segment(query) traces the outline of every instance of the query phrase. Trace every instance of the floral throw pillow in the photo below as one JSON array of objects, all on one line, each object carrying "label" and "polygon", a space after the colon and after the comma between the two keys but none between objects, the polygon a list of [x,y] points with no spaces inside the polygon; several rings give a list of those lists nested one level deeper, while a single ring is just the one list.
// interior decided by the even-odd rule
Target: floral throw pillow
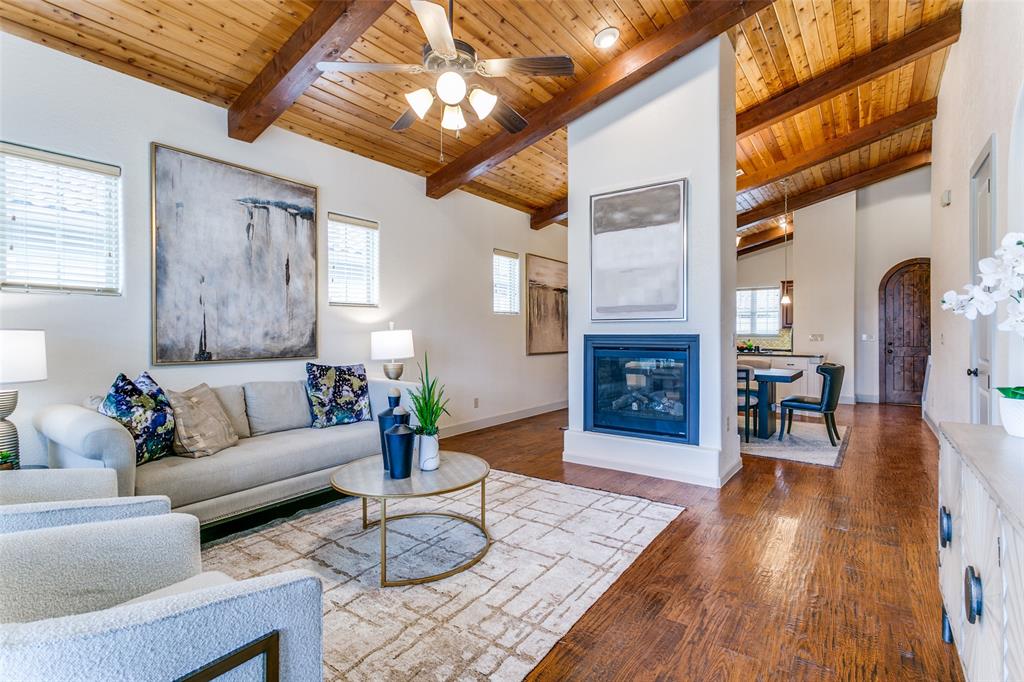
[{"label": "floral throw pillow", "polygon": [[127,428],[135,441],[137,466],[173,454],[174,420],[171,404],[164,392],[145,371],[133,382],[125,374],[119,374],[105,398],[98,408],[99,412],[117,421]]},{"label": "floral throw pillow", "polygon": [[307,363],[307,391],[310,401],[313,420],[312,428],[325,428],[331,426],[371,420],[368,392],[368,382],[363,364],[344,366],[332,366]]}]

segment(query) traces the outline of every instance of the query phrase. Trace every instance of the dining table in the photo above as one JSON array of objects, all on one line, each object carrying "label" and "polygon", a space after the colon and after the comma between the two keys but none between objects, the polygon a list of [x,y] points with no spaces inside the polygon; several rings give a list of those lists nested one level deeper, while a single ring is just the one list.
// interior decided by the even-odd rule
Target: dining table
[{"label": "dining table", "polygon": [[755,436],[764,440],[770,438],[776,433],[777,423],[775,408],[776,394],[776,385],[780,383],[792,383],[800,379],[803,375],[803,370],[779,369],[765,369],[753,368],[754,378],[757,382],[758,416]]}]

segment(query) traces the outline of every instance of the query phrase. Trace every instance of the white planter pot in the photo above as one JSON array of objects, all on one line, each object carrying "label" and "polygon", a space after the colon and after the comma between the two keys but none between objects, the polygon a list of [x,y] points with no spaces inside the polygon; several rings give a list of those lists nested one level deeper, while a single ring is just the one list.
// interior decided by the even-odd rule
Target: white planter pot
[{"label": "white planter pot", "polygon": [[1018,399],[1013,399],[1000,395],[1000,417],[1005,430],[1009,435],[1024,439],[1024,400]]},{"label": "white planter pot", "polygon": [[421,470],[428,471],[436,470],[440,464],[439,455],[439,441],[437,435],[429,436],[421,434],[418,438],[419,466]]}]

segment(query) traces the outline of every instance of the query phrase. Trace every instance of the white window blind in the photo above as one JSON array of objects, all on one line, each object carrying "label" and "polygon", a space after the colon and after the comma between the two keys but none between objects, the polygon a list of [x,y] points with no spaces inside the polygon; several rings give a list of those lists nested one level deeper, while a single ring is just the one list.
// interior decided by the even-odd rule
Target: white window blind
[{"label": "white window blind", "polygon": [[374,306],[378,305],[379,289],[379,228],[378,223],[333,213],[328,213],[328,256],[329,300],[330,304]]},{"label": "white window blind", "polygon": [[493,254],[493,312],[503,314],[518,314],[520,310],[519,293],[520,289],[519,268],[519,257],[517,253],[494,249]]},{"label": "white window blind", "polygon": [[738,289],[736,293],[737,313],[736,331],[738,336],[749,335],[777,335],[780,330],[780,289],[776,287],[760,288]]},{"label": "white window blind", "polygon": [[40,290],[120,294],[121,259],[120,248],[120,168],[7,143],[0,143],[0,287],[8,289]]}]

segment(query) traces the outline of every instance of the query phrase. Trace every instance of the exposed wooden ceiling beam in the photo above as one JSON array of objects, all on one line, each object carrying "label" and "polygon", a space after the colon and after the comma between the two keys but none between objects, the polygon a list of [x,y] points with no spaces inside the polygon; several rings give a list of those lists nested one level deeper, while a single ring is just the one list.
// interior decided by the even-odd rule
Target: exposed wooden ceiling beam
[{"label": "exposed wooden ceiling beam", "polygon": [[778,226],[742,237],[737,246],[737,256],[747,255],[775,245],[781,244],[787,239],[792,240],[793,236],[793,229],[788,230],[788,238],[785,230]]},{"label": "exposed wooden ceiling beam", "polygon": [[[921,151],[892,161],[789,198],[787,207],[790,211],[806,207],[911,171],[931,163],[931,151]],[[737,228],[749,225],[783,214],[786,207],[785,201],[777,201],[756,208],[737,215]]]},{"label": "exposed wooden ceiling beam", "polygon": [[568,197],[566,196],[547,206],[533,212],[531,216],[531,229],[538,230],[554,223],[560,223],[566,220],[568,215]]},{"label": "exposed wooden ceiling beam", "polygon": [[803,110],[818,104],[891,71],[956,42],[959,36],[961,23],[960,12],[956,11],[935,22],[926,25],[902,37],[828,71],[737,115],[737,136],[742,138],[762,130]]},{"label": "exposed wooden ceiling beam", "polygon": [[288,39],[252,82],[238,96],[228,108],[228,136],[251,143],[301,96],[306,89],[323,74],[316,66],[317,62],[337,59],[393,4],[395,0],[326,0],[317,4],[309,16]]},{"label": "exposed wooden ceiling beam", "polygon": [[737,193],[773,183],[812,167],[861,148],[910,128],[934,119],[937,112],[937,99],[932,99],[917,104],[894,114],[857,129],[846,135],[832,140],[826,144],[795,155],[781,162],[760,170],[737,177],[736,182]]},{"label": "exposed wooden ceiling beam", "polygon": [[599,68],[587,77],[529,113],[527,126],[519,133],[500,132],[427,177],[427,195],[435,199],[442,197],[521,151],[534,144],[724,32],[748,16],[771,4],[771,0],[708,0],[697,5],[687,14]]}]

